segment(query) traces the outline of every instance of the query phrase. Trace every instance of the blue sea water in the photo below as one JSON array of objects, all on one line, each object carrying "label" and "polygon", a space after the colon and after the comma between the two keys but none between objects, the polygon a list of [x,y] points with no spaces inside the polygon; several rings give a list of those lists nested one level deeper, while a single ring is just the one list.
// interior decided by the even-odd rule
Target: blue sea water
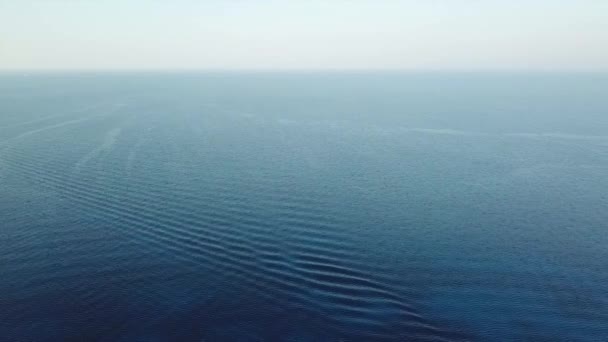
[{"label": "blue sea water", "polygon": [[0,75],[0,341],[608,341],[608,74],[576,73],[402,73],[380,72],[344,73],[7,73]]}]

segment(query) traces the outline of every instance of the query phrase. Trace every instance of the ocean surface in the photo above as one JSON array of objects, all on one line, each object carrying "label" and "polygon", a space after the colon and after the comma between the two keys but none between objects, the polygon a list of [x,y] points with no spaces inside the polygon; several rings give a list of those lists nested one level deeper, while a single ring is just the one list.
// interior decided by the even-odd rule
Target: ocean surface
[{"label": "ocean surface", "polygon": [[578,73],[397,73],[393,72],[175,73],[3,73],[0,78],[0,341],[597,341],[608,341],[608,74]]}]

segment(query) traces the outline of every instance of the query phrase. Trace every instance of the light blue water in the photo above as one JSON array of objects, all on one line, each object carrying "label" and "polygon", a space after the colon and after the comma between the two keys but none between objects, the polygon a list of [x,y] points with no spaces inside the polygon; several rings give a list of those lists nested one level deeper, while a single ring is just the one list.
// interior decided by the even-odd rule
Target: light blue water
[{"label": "light blue water", "polygon": [[608,341],[608,74],[373,73],[213,73],[15,74],[0,75],[0,341]]}]

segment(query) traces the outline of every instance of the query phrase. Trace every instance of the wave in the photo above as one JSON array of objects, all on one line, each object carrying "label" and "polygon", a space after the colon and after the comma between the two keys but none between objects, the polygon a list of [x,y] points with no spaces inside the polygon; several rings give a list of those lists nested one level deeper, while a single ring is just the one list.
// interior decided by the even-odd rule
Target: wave
[{"label": "wave", "polygon": [[[352,334],[377,339],[427,335],[440,340],[445,332],[435,326],[416,308],[416,304],[401,295],[407,291],[393,289],[391,283],[371,276],[373,267],[359,261],[345,225],[349,223],[336,213],[317,208],[324,195],[289,191],[289,186],[267,172],[260,172],[256,180],[218,175],[194,189],[152,179],[126,176],[117,163],[120,159],[112,152],[128,150],[118,138],[123,126],[108,131],[101,144],[77,160],[71,168],[78,170],[77,174],[65,175],[66,163],[59,150],[50,158],[42,151],[34,151],[26,156],[20,153],[19,146],[9,146],[2,157],[9,168],[60,194],[96,220],[139,243],[197,269],[219,274],[234,286],[252,291],[268,300],[284,304],[289,301],[314,315],[326,317],[331,326],[345,336]],[[79,290],[85,300],[99,307],[109,305],[106,297],[89,292],[83,284]],[[258,190],[255,203],[241,191],[244,184],[254,184]],[[73,278],[84,265],[73,265],[54,276]],[[92,169],[87,167],[89,161],[103,154],[104,159],[99,160],[103,167]],[[63,127],[75,130],[84,118],[46,129]],[[144,142],[138,142],[138,149],[147,149]]]}]

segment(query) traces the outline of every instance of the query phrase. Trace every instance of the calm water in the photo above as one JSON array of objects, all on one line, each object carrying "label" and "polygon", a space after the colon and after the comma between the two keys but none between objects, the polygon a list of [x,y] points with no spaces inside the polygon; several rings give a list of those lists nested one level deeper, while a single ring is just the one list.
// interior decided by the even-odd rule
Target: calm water
[{"label": "calm water", "polygon": [[0,341],[608,341],[608,75],[578,74],[451,74],[329,73],[117,74],[3,74],[0,80]]}]

